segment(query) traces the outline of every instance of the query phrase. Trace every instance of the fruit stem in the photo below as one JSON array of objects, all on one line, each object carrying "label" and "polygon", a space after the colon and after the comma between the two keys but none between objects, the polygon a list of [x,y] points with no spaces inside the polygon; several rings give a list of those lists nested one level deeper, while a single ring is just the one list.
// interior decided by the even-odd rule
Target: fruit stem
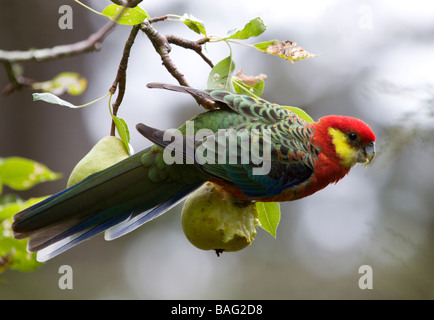
[{"label": "fruit stem", "polygon": [[224,251],[224,249],[217,249],[215,250],[217,257],[221,257],[220,256]]}]

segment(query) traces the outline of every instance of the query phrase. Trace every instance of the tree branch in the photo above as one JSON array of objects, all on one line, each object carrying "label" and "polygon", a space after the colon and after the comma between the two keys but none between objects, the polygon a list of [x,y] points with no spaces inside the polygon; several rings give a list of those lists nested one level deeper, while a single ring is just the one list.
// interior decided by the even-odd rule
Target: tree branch
[{"label": "tree branch", "polygon": [[212,68],[214,67],[212,61],[205,56],[202,51],[202,45],[211,40],[207,37],[194,41],[189,40],[172,35],[166,35],[168,42],[179,46],[184,48],[193,50],[194,51],[201,56],[204,61]]},{"label": "tree branch", "polygon": [[[171,48],[167,37],[161,34],[154,28],[152,26],[149,20],[145,20],[140,26],[140,29],[147,35],[154,47],[156,51],[160,56],[163,64],[170,74],[177,80],[180,85],[186,86],[190,86],[185,77],[178,69],[171,59],[169,55]],[[199,97],[195,97],[196,101],[206,109],[209,110],[215,109],[215,103],[211,100]]]},{"label": "tree branch", "polygon": [[103,39],[107,34],[115,25],[114,21],[109,21],[105,26],[95,33],[91,35],[86,39],[75,43],[56,46],[52,48],[38,49],[33,49],[26,51],[8,51],[0,50],[0,62],[16,63],[25,62],[41,62],[63,58],[84,53],[90,51],[99,50],[101,47],[101,43]]},{"label": "tree branch", "polygon": [[101,44],[104,38],[115,25],[117,23],[110,21],[98,31],[90,36],[86,39],[75,43],[56,46],[52,48],[38,49],[34,49],[26,51],[10,51],[0,50],[0,60],[4,65],[10,82],[3,90],[3,94],[9,94],[16,90],[30,84],[28,81],[22,81],[24,79],[21,75],[15,74],[13,66],[14,64],[24,62],[41,62],[69,57],[87,52],[98,50],[101,48]]},{"label": "tree branch", "polygon": [[[98,31],[90,35],[87,39],[74,43],[65,45],[61,45],[50,48],[38,49],[33,49],[26,51],[20,51],[16,50],[10,51],[0,50],[0,62],[4,64],[10,82],[2,91],[3,94],[11,94],[14,90],[22,88],[24,86],[30,86],[33,81],[15,73],[14,70],[13,65],[17,63],[28,62],[42,62],[69,57],[93,51],[97,51],[101,49],[103,40],[106,36],[114,27],[117,19],[114,20],[107,23]],[[120,17],[127,7],[135,6],[143,0],[133,0],[126,3],[124,9],[120,12],[118,17]]]},{"label": "tree branch", "polygon": [[155,29],[154,29],[149,21],[145,20],[141,25],[141,30],[147,35],[154,47],[156,51],[160,56],[162,60],[163,64],[169,72],[180,84],[185,86],[189,86],[189,85],[183,74],[179,71],[169,56],[171,49],[168,41],[166,37],[161,34]]},{"label": "tree branch", "polygon": [[[139,30],[139,26],[135,25],[137,26],[133,26],[129,36],[125,44],[123,54],[118,70],[115,80],[110,88],[110,92],[113,93],[115,92],[117,87],[119,86],[119,91],[116,100],[112,105],[113,109],[113,115],[117,115],[118,110],[124,96],[126,87],[126,72],[128,64],[129,57],[131,49]],[[115,124],[113,120],[112,122],[111,131],[111,135],[114,136],[115,134]]]},{"label": "tree branch", "polygon": [[[179,70],[173,62],[169,55],[171,50],[170,43],[195,51],[210,67],[214,67],[212,63],[202,52],[202,45],[210,40],[206,37],[196,41],[191,41],[171,35],[165,36],[161,34],[150,23],[166,20],[168,16],[161,16],[146,20],[141,24],[132,28],[130,35],[125,45],[123,54],[115,80],[109,91],[114,93],[119,86],[118,96],[116,100],[113,104],[113,114],[116,115],[125,93],[126,83],[126,72],[130,51],[136,37],[139,29],[143,31],[148,37],[153,45],[156,51],[160,55],[163,64],[168,71],[181,85],[190,86],[184,75]],[[102,43],[107,34],[115,27],[117,18],[109,22],[96,32],[90,35],[87,39],[74,43],[65,45],[61,45],[50,48],[22,51],[10,51],[0,50],[0,63],[3,63],[10,83],[2,90],[4,95],[9,94],[16,90],[26,86],[31,86],[34,82],[34,80],[26,78],[16,71],[15,64],[22,62],[41,62],[59,59],[98,50],[102,47]],[[118,14],[119,18],[127,8],[136,6],[143,0],[112,0],[113,3],[124,6],[124,9]],[[203,98],[195,97],[196,101],[206,109],[210,110],[216,108],[213,101]],[[114,125],[112,122],[111,134],[114,135]]]}]

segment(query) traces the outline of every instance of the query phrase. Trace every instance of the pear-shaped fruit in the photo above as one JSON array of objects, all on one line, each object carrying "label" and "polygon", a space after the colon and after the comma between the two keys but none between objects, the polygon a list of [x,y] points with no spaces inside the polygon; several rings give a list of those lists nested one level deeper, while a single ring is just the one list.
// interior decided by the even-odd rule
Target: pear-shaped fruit
[{"label": "pear-shaped fruit", "polygon": [[213,183],[207,182],[187,198],[182,209],[182,226],[184,233],[189,241],[195,246],[204,250],[215,250],[218,255],[222,252],[227,251],[238,251],[250,245],[256,234],[256,229],[259,225],[258,212],[254,203],[244,203],[238,202],[229,194]]},{"label": "pear-shaped fruit", "polygon": [[71,173],[67,183],[67,188],[78,183],[90,175],[100,171],[109,167],[128,157],[129,155],[128,151],[121,139],[113,136],[106,136],[96,143],[86,156],[79,161]]}]

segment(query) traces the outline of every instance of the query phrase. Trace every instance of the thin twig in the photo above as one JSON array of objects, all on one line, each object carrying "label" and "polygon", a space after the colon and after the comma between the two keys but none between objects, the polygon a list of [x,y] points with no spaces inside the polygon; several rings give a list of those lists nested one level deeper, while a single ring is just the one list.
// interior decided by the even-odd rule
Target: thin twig
[{"label": "thin twig", "polygon": [[[131,49],[139,30],[139,26],[137,25],[132,27],[132,29],[128,38],[125,44],[123,53],[122,57],[115,80],[110,90],[111,94],[115,92],[117,87],[119,87],[118,94],[116,100],[112,105],[113,109],[113,115],[117,115],[118,110],[124,96],[126,87],[126,72],[128,64],[129,57]],[[115,124],[112,119],[111,134],[113,137],[115,134]]]},{"label": "thin twig", "polygon": [[[10,51],[0,50],[0,60],[4,65],[10,82],[3,90],[3,94],[11,94],[14,90],[31,85],[32,81],[14,73],[13,64],[25,62],[42,62],[69,57],[93,51],[97,51],[101,49],[103,40],[106,36],[114,27],[117,19],[114,20],[107,23],[99,30],[91,35],[86,39],[75,43],[56,46],[51,48],[37,49],[33,49],[26,51],[20,51],[16,50]],[[126,3],[125,8],[119,13],[119,18],[126,8],[132,6],[132,8],[143,0],[133,0]]]},{"label": "thin twig", "polygon": [[98,50],[101,48],[101,43],[103,39],[111,29],[115,26],[116,22],[110,21],[98,31],[90,36],[86,39],[75,43],[56,46],[52,48],[37,49],[33,49],[26,51],[8,51],[0,50],[0,62],[18,63],[25,62],[43,62],[62,58],[69,57],[91,51]]},{"label": "thin twig", "polygon": [[[149,20],[145,20],[140,26],[140,29],[147,35],[154,47],[156,51],[160,56],[163,64],[170,74],[177,80],[180,85],[186,86],[190,86],[185,77],[179,70],[176,66],[172,60],[169,55],[171,48],[167,37],[161,34],[154,28],[152,26]],[[195,97],[196,101],[206,109],[211,110],[216,108],[215,103],[211,100],[199,97]]]},{"label": "thin twig", "polygon": [[183,74],[179,71],[169,56],[171,49],[170,45],[166,37],[158,32],[155,28],[154,29],[149,21],[145,20],[141,25],[141,30],[147,35],[154,47],[156,51],[160,56],[163,64],[169,72],[180,84],[185,86],[189,86],[189,85]]},{"label": "thin twig", "polygon": [[33,79],[27,78],[21,75],[21,72],[18,72],[14,70],[14,66],[13,64],[8,62],[9,61],[3,61],[3,64],[7,74],[9,81],[9,82],[2,90],[2,94],[6,96],[7,95],[11,94],[14,90],[23,88],[24,87],[29,87],[35,82]]},{"label": "thin twig", "polygon": [[167,15],[164,16],[151,18],[150,17],[149,22],[152,23],[162,21],[163,21],[169,18],[169,16]]},{"label": "thin twig", "polygon": [[112,0],[110,1],[116,4],[124,7],[131,8],[136,6],[141,2],[144,0]]},{"label": "thin twig", "polygon": [[69,57],[87,52],[100,50],[103,39],[114,26],[117,23],[110,21],[98,31],[90,36],[86,39],[75,43],[48,48],[24,51],[10,51],[0,50],[0,61],[4,64],[10,83],[3,90],[3,94],[11,94],[15,89],[19,89],[25,85],[25,82],[20,80],[27,79],[16,74],[13,69],[13,64],[24,62],[42,62]]},{"label": "thin twig", "polygon": [[211,40],[207,37],[200,39],[197,41],[193,41],[178,37],[179,36],[170,35],[166,35],[168,42],[179,46],[184,48],[193,50],[194,51],[201,56],[204,61],[212,68],[214,67],[212,61],[205,56],[202,51],[202,45]]},{"label": "thin twig", "polygon": [[112,3],[113,1],[113,3],[118,5],[123,6],[125,7],[128,3],[127,1],[121,0],[111,0]]}]

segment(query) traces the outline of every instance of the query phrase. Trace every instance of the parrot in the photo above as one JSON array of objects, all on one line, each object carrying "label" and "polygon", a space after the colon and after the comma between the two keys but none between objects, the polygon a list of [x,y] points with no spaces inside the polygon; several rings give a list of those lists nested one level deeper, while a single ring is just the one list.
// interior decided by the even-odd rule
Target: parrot
[{"label": "parrot", "polygon": [[[28,252],[37,252],[37,261],[45,261],[104,231],[105,240],[113,240],[130,232],[147,222],[158,217],[179,203],[207,181],[217,184],[236,199],[243,201],[280,202],[297,200],[308,196],[345,177],[352,167],[359,163],[369,164],[375,156],[375,135],[372,129],[360,119],[338,115],[327,115],[314,122],[306,121],[289,109],[261,98],[216,89],[200,90],[185,86],[160,83],[148,83],[147,88],[156,88],[189,94],[196,99],[206,99],[214,104],[215,108],[197,114],[190,120],[194,125],[194,134],[207,128],[208,134],[200,139],[194,139],[192,148],[174,148],[172,139],[165,137],[166,131],[155,129],[139,122],[135,128],[154,144],[99,172],[95,173],[78,183],[16,214],[13,218],[12,231],[16,239],[29,239],[27,246]],[[261,174],[252,173],[259,165],[252,161],[198,161],[194,154],[199,148],[224,145],[225,135],[217,133],[223,129],[241,132],[235,139],[235,149],[233,143],[225,159],[232,154],[238,160],[243,150],[243,135],[250,135],[254,129],[258,132],[267,132],[270,148],[268,155],[270,163],[268,172]],[[188,141],[186,122],[178,128],[186,145]],[[168,155],[181,154],[182,163],[166,161]],[[265,137],[259,134],[259,141]]]}]

